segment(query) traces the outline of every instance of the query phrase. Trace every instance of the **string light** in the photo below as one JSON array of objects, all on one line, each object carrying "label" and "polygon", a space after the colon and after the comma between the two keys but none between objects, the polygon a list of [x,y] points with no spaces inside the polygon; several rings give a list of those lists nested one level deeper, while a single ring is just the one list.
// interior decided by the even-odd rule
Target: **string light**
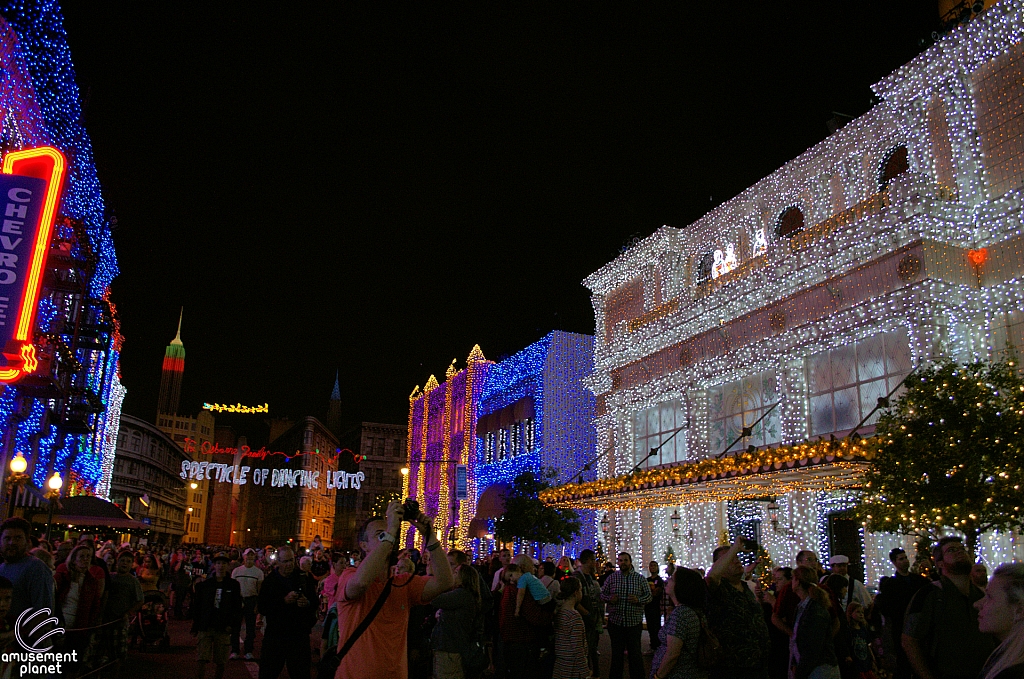
[{"label": "string light", "polygon": [[[60,204],[55,236],[71,244],[67,254],[77,259],[93,261],[94,267],[85,276],[86,298],[106,300],[110,283],[119,271],[88,135],[83,127],[77,84],[58,3],[53,0],[37,2],[0,2],[0,28],[8,37],[0,62],[4,77],[0,106],[5,112],[0,133],[0,143],[9,150],[53,145],[68,159],[68,174]],[[41,488],[52,470],[59,470],[67,480],[67,494],[96,493],[105,496],[110,470],[112,450],[111,436],[116,440],[123,389],[117,376],[121,340],[114,316],[111,350],[99,351],[82,349],[59,356],[65,365],[81,365],[76,381],[97,396],[104,409],[90,422],[96,433],[62,433],[49,422],[47,401],[35,398],[25,387],[7,388],[0,397],[0,422],[13,430],[13,441],[32,444],[24,449],[39,451],[33,470],[33,483]],[[67,312],[63,304],[44,296],[39,301],[34,331],[60,339],[64,346],[72,346],[72,337],[64,333]],[[21,401],[24,417],[12,418],[16,399]]]},{"label": "string light", "polygon": [[[448,546],[452,523],[451,497],[455,479],[455,463],[465,458],[470,459],[465,447],[473,429],[466,430],[464,416],[453,417],[453,412],[457,414],[476,413],[476,392],[471,383],[481,373],[485,374],[489,365],[478,346],[474,346],[469,355],[466,369],[456,370],[453,363],[446,372],[446,380],[442,388],[432,374],[421,392],[415,388],[410,396],[410,428],[414,434],[410,437],[409,452],[409,467],[418,471],[407,476],[409,492],[415,491],[422,512],[435,516],[435,528],[441,541]],[[471,517],[475,510],[475,498],[470,497],[461,502],[458,515],[460,524],[454,537],[456,544],[461,544],[468,527],[468,519],[463,523],[463,517]],[[459,455],[453,460],[451,450],[460,450]],[[467,467],[467,486],[472,473]]]},{"label": "string light", "polygon": [[[684,229],[664,226],[586,279],[595,311],[595,370],[586,382],[597,396],[597,442],[608,454],[599,463],[599,480],[552,489],[549,499],[567,506],[608,507],[615,549],[651,549],[640,528],[649,521],[659,550],[667,536],[661,508],[682,505],[679,555],[704,563],[728,526],[728,512],[713,502],[747,501],[777,480],[780,533],[769,532],[769,551],[777,563],[791,563],[798,546],[830,553],[826,518],[855,504],[857,480],[862,464],[856,455],[831,464],[836,476],[816,476],[823,465],[804,461],[798,442],[816,433],[841,435],[867,411],[914,366],[943,354],[964,361],[1009,352],[1024,339],[1024,241],[1016,214],[1023,198],[1024,172],[1010,126],[1024,111],[1019,84],[1024,54],[1024,2],[1001,2],[957,30],[873,87],[881,102],[864,115]],[[777,380],[778,436],[757,443],[780,446],[775,453],[755,452],[753,456],[796,456],[792,470],[751,471],[747,460],[717,459],[724,437],[710,435],[710,423],[736,420],[735,429],[750,426],[744,410],[722,398],[723,390],[739,390],[738,402],[770,403],[767,387],[743,390],[743,379]],[[690,416],[687,461],[674,467],[625,476],[636,462],[636,414],[676,400]],[[889,568],[884,549],[902,538],[864,533],[862,539],[870,580]],[[823,387],[812,368],[817,360],[850,370],[854,381],[835,376]],[[1016,537],[991,534],[982,538],[983,551],[1008,555]],[[714,268],[716,251],[727,252],[732,243],[739,264],[729,271]]]},{"label": "string light", "polygon": [[203,403],[203,409],[215,412],[241,413],[246,414],[265,413],[269,412],[268,404],[253,406],[244,406],[239,403],[234,405],[213,403]]},{"label": "string light", "polygon": [[[416,388],[410,396],[410,431],[420,431],[419,440],[410,442],[410,469],[418,462],[422,473],[409,477],[409,487],[423,493],[430,509],[432,495],[438,496],[438,529],[447,541],[449,506],[453,493],[455,461],[467,467],[467,498],[459,503],[458,522],[454,535],[455,546],[479,551],[494,546],[468,534],[480,495],[494,484],[509,484],[521,472],[555,468],[560,472],[556,482],[567,480],[570,473],[592,480],[596,472],[582,469],[595,455],[595,431],[591,423],[595,399],[582,382],[592,366],[593,337],[556,331],[496,365],[486,360],[477,346],[470,355],[465,370],[450,368],[446,375],[443,403],[427,401],[441,389],[430,381],[421,394]],[[571,544],[547,550],[576,554],[585,547],[594,547],[597,535],[596,520],[591,512],[583,512],[583,529]],[[500,415],[517,418],[515,422],[503,422],[493,431],[481,422]],[[423,411],[435,412],[435,408],[444,408],[445,417],[424,420]],[[433,456],[429,447],[422,442],[439,439],[441,455]],[[483,425],[488,431],[477,431]]]}]

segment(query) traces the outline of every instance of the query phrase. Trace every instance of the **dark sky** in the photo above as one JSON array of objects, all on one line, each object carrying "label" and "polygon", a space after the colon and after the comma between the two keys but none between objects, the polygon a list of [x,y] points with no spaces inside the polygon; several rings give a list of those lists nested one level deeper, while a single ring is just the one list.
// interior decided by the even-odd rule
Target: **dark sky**
[{"label": "dark sky", "polygon": [[401,10],[359,3],[282,4],[150,3],[65,3],[66,25],[107,204],[119,223],[114,235],[122,272],[113,286],[125,338],[122,363],[127,413],[153,418],[163,349],[174,334],[180,306],[185,306],[182,337],[187,353],[182,410],[194,414],[203,401],[269,403],[273,415],[322,415],[338,368],[346,419],[405,422],[409,391],[458,357],[460,367],[475,342],[490,359],[513,353],[553,329],[593,332],[592,308],[580,280],[612,259],[630,235],[647,235],[663,224],[683,227],[824,138],[832,110],[858,116],[870,107],[870,85],[913,57],[937,22],[936,5],[926,2],[761,3],[753,14],[734,3],[674,3],[667,11],[551,2],[530,11],[508,2]]}]

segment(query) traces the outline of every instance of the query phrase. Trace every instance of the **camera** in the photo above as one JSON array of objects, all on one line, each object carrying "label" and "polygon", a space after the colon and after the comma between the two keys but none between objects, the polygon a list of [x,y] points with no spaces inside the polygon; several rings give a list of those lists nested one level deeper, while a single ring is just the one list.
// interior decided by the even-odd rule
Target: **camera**
[{"label": "camera", "polygon": [[403,520],[413,524],[420,517],[419,504],[414,498],[407,498],[402,506],[403,512]]}]

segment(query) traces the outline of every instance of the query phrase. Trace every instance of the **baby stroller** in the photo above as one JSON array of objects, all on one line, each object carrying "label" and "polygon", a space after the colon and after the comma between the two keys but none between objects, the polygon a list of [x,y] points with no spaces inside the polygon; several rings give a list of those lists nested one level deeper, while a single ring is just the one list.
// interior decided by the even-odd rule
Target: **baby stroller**
[{"label": "baby stroller", "polygon": [[164,594],[159,591],[146,591],[144,595],[144,602],[135,619],[133,626],[133,642],[137,642],[139,649],[147,650],[155,646],[164,651],[170,647],[170,637],[167,630],[168,616],[168,603]]}]

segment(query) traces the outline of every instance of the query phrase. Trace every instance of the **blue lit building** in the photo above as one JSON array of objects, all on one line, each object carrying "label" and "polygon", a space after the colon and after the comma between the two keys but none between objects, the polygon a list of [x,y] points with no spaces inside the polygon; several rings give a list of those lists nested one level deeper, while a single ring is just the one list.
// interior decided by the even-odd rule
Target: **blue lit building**
[{"label": "blue lit building", "polygon": [[[486,553],[495,546],[486,536],[493,532],[494,519],[502,510],[502,496],[515,477],[525,471],[553,470],[558,473],[552,484],[558,485],[583,476],[584,480],[595,478],[595,473],[586,468],[596,455],[595,398],[582,382],[593,371],[593,336],[554,331],[511,357],[490,366],[478,401],[476,429],[477,453],[474,477],[469,484],[471,489],[475,484],[476,516],[468,529],[476,547]],[[594,548],[597,540],[595,519],[592,510],[581,511],[582,529],[574,542],[563,547],[546,547],[545,555],[577,554],[584,548]]]},{"label": "blue lit building", "polygon": [[115,312],[109,301],[109,285],[119,271],[88,134],[84,128],[78,90],[59,5],[53,0],[0,1],[0,153],[49,144],[61,150],[70,163],[43,281],[34,336],[40,368],[12,386],[0,387],[0,461],[6,474],[9,460],[17,451],[27,458],[29,482],[19,494],[19,501],[29,501],[55,471],[64,478],[64,494],[91,494],[108,497],[123,390],[118,376],[120,341]]}]

